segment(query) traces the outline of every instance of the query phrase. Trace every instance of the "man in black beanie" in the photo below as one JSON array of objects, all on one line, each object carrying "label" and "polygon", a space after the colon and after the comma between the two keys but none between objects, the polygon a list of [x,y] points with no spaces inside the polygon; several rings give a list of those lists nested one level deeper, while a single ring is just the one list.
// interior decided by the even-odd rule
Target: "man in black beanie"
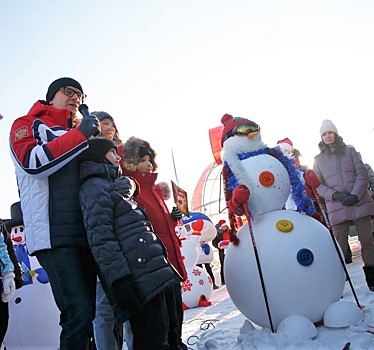
[{"label": "man in black beanie", "polygon": [[97,268],[88,246],[79,203],[79,173],[77,156],[88,148],[88,139],[99,132],[99,120],[91,115],[80,121],[76,116],[79,106],[85,97],[81,84],[72,78],[64,77],[51,82],[46,95],[46,101],[40,100],[33,105],[28,114],[15,120],[11,128],[10,137],[11,156],[15,165],[23,217],[28,253],[36,256],[48,275],[55,301],[61,313],[60,322],[62,329],[60,337],[60,350],[88,350],[92,336],[92,321],[94,317]]}]

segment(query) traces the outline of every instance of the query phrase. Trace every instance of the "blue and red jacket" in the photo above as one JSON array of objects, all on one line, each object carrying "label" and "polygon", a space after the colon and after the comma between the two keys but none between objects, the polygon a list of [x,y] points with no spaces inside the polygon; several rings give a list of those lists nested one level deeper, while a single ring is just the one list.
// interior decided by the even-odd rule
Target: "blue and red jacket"
[{"label": "blue and red jacket", "polygon": [[48,105],[43,101],[37,101],[32,107],[28,114],[15,120],[12,126],[10,134],[10,141],[11,155],[16,168],[17,181],[19,190],[25,230],[27,248],[30,254],[40,250],[63,246],[86,245],[86,237],[79,202],[79,192],[80,188],[78,163],[77,156],[88,147],[87,139],[78,129],[72,128],[73,124],[70,111],[65,109],[57,109]]}]

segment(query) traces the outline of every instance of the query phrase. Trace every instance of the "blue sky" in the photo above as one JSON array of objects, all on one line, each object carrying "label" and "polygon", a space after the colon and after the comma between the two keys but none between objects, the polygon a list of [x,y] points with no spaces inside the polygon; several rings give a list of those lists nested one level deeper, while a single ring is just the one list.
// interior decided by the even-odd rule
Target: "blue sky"
[{"label": "blue sky", "polygon": [[346,142],[355,146],[362,153],[364,161],[374,165],[373,147],[374,73],[374,2],[370,0],[272,0],[240,0],[130,1],[122,0],[94,1],[0,0],[0,112],[5,117],[0,122],[0,140],[1,146],[0,217],[8,218],[10,205],[18,199],[14,170],[9,154],[8,135],[13,120],[27,113],[34,101],[44,98],[49,84],[56,78],[69,75],[80,82],[88,96],[86,102],[91,110],[105,110],[114,116],[123,140],[133,135],[148,140],[159,155],[159,179],[165,181],[175,180],[171,154],[173,148],[179,183],[189,194],[190,198],[200,175],[212,159],[207,130],[219,125],[222,115],[226,113],[251,119],[261,126],[263,140],[270,146],[288,136],[303,155],[302,162],[312,167],[314,154],[318,154],[319,128],[323,119],[332,119]]}]

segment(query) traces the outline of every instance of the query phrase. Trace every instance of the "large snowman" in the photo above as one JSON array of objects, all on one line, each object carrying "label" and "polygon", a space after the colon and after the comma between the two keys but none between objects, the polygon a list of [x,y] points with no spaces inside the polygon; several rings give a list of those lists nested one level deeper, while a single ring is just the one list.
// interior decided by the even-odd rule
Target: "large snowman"
[{"label": "large snowman", "polygon": [[190,236],[187,234],[187,230],[184,225],[178,225],[176,229],[177,234],[178,234],[182,244],[181,251],[187,273],[187,279],[182,284],[182,295],[183,307],[185,310],[199,306],[207,306],[211,305],[210,299],[213,289],[213,283],[211,278],[204,269],[196,266],[199,258],[199,250],[198,250],[201,233],[204,227],[204,220],[197,220],[191,224]]},{"label": "large snowman", "polygon": [[[279,147],[270,149],[261,140],[260,129],[257,124],[246,119],[224,115],[221,120],[224,126],[222,136],[222,158],[224,162],[223,174],[231,225],[235,226],[234,213],[241,216],[245,211],[250,217],[249,222],[240,227],[226,251],[225,266],[225,278],[228,291],[235,305],[249,319],[260,326],[274,329],[294,326],[290,320],[297,319],[296,324],[302,322],[307,329],[312,329],[306,337],[313,337],[317,333],[314,323],[322,321],[327,310],[340,310],[334,306],[341,298],[345,283],[345,273],[329,231],[318,221],[309,216],[314,210],[309,199],[305,194],[304,187],[291,160],[283,154]],[[294,201],[299,211],[282,210],[290,193],[291,186]],[[352,323],[363,317],[362,311],[352,303],[355,315],[348,323]],[[340,311],[336,311],[336,315],[328,316],[333,320],[338,318]]]},{"label": "large snowman", "polygon": [[16,290],[14,298],[9,303],[9,326],[4,341],[7,350],[27,350],[31,349],[50,350],[54,350],[58,349],[61,329],[59,322],[59,311],[55,303],[47,275],[45,271],[40,265],[36,257],[30,256],[27,252],[25,244],[25,234],[23,225],[22,212],[18,201],[11,206],[11,219],[6,222],[7,227],[11,229],[11,238],[19,262],[24,272],[23,277],[24,282],[22,288]]}]

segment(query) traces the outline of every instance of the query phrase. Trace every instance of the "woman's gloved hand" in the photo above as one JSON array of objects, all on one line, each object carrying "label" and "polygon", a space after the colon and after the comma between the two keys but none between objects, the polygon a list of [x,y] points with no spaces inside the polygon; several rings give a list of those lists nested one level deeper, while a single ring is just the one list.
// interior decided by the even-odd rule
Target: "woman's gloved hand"
[{"label": "woman's gloved hand", "polygon": [[347,206],[352,206],[358,203],[359,202],[359,198],[355,195],[354,194],[350,194],[343,200],[342,205]]},{"label": "woman's gloved hand", "polygon": [[343,203],[343,202],[349,194],[348,193],[336,191],[333,195],[334,196],[332,196],[334,200],[338,201]]}]

